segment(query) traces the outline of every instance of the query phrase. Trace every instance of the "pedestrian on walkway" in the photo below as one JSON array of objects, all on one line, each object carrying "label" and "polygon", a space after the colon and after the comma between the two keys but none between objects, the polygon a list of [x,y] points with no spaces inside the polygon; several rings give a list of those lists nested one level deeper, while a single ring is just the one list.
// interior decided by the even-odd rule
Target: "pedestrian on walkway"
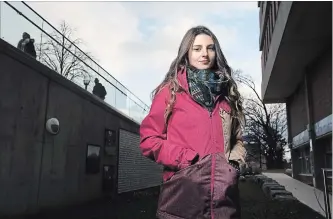
[{"label": "pedestrian on walkway", "polygon": [[104,100],[107,93],[104,86],[101,84],[97,78],[96,77],[94,81],[95,83],[95,87],[94,85],[92,93],[97,96],[103,100]]},{"label": "pedestrian on walkway", "polygon": [[231,70],[222,52],[217,38],[210,30],[203,26],[199,26],[189,29],[181,42],[177,57],[171,64],[170,68],[163,81],[153,92],[153,100],[149,114],[143,120],[140,129],[140,149],[145,156],[164,166],[163,177],[158,205],[157,215],[158,219],[194,219],[203,218],[226,219],[241,219],[240,213],[238,185],[238,179],[240,168],[245,165],[245,156],[246,152],[243,146],[241,125],[244,121],[242,106],[242,100],[234,80],[231,75]]},{"label": "pedestrian on walkway", "polygon": [[36,59],[37,55],[35,48],[35,44],[34,46],[35,41],[34,39],[30,39],[25,45],[24,47],[24,51],[31,56]]},{"label": "pedestrian on walkway", "polygon": [[28,33],[24,32],[22,35],[22,39],[18,42],[17,48],[28,54],[36,59],[37,53],[36,55],[35,45],[34,47],[35,40],[30,38],[30,35]]},{"label": "pedestrian on walkway", "polygon": [[24,32],[23,31],[22,38],[18,43],[17,48],[23,51],[24,51],[25,45],[26,44],[30,41],[30,35],[28,33]]}]

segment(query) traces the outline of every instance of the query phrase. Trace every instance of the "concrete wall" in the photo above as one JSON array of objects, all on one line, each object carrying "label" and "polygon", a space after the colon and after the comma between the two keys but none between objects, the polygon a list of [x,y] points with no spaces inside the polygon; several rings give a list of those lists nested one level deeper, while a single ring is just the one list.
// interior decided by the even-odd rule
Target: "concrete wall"
[{"label": "concrete wall", "polygon": [[331,114],[332,114],[332,50],[329,50],[328,52],[319,57],[309,70],[310,74],[310,78],[311,94],[313,105],[313,111],[314,121],[317,122]]},{"label": "concrete wall", "polygon": [[302,81],[298,87],[293,95],[287,99],[288,103],[287,104],[287,111],[288,109],[290,115],[289,120],[289,127],[291,136],[293,137],[295,136],[306,129],[306,125],[308,124],[307,119],[307,115],[305,99],[305,92],[304,81]]},{"label": "concrete wall", "polygon": [[[312,98],[313,110],[313,117],[315,123],[326,117],[332,113],[332,55],[331,50],[321,56],[308,68],[310,85],[310,98]],[[306,129],[306,125],[308,124],[306,110],[305,94],[304,79],[298,86],[293,95],[288,98],[288,109],[290,112],[290,124],[292,138],[298,134]]]},{"label": "concrete wall", "polygon": [[[107,164],[117,166],[117,153],[111,156],[104,156],[104,133],[105,129],[117,130],[122,129],[138,134],[139,125],[115,110],[113,108],[86,91],[5,42],[0,39],[0,120],[2,125],[0,131],[0,214],[15,214],[33,212],[43,208],[73,204],[97,198],[102,196],[102,165]],[[97,175],[85,174],[87,144],[101,145],[101,170]],[[60,133],[54,137],[44,129],[47,118],[56,117],[60,123]],[[119,145],[118,138],[115,145]],[[116,172],[114,179],[117,179]]]}]

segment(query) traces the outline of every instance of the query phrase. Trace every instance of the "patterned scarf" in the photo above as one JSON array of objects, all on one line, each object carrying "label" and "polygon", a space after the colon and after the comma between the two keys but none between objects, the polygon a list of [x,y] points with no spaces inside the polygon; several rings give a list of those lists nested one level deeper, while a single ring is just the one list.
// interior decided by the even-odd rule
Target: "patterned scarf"
[{"label": "patterned scarf", "polygon": [[193,97],[199,104],[203,105],[209,109],[212,109],[214,105],[214,100],[217,95],[221,94],[223,81],[221,77],[217,74],[214,72],[207,70],[200,70],[188,67],[187,68],[187,75],[189,87],[190,92]]}]

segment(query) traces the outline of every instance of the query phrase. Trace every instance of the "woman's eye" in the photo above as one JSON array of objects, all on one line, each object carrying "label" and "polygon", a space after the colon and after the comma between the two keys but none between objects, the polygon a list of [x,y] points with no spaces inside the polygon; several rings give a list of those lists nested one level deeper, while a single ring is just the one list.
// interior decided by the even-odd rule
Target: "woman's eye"
[{"label": "woman's eye", "polygon": [[[212,47],[206,49],[210,51],[214,51],[216,50]],[[193,51],[200,51],[202,49],[198,48],[193,48]]]}]

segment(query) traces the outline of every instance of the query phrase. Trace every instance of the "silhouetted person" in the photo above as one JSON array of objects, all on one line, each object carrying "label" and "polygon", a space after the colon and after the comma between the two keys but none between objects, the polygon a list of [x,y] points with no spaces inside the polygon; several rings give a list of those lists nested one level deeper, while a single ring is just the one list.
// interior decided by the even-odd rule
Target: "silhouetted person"
[{"label": "silhouetted person", "polygon": [[25,44],[25,46],[24,51],[28,54],[35,58],[36,60],[36,52],[34,44],[34,39],[30,39],[28,43]]},{"label": "silhouetted person", "polygon": [[23,51],[35,58],[36,58],[36,53],[34,43],[35,42],[34,39],[31,39],[29,34],[25,32],[22,34],[22,38],[19,42],[17,46],[17,48],[18,48]]},{"label": "silhouetted person", "polygon": [[17,48],[23,51],[24,51],[25,44],[29,42],[30,40],[30,35],[28,33],[24,32],[22,35],[22,39],[18,42]]},{"label": "silhouetted person", "polygon": [[104,86],[100,83],[99,84],[99,80],[96,78],[94,82],[95,82],[95,87],[94,85],[93,91],[92,93],[97,96],[104,100],[107,93]]}]

